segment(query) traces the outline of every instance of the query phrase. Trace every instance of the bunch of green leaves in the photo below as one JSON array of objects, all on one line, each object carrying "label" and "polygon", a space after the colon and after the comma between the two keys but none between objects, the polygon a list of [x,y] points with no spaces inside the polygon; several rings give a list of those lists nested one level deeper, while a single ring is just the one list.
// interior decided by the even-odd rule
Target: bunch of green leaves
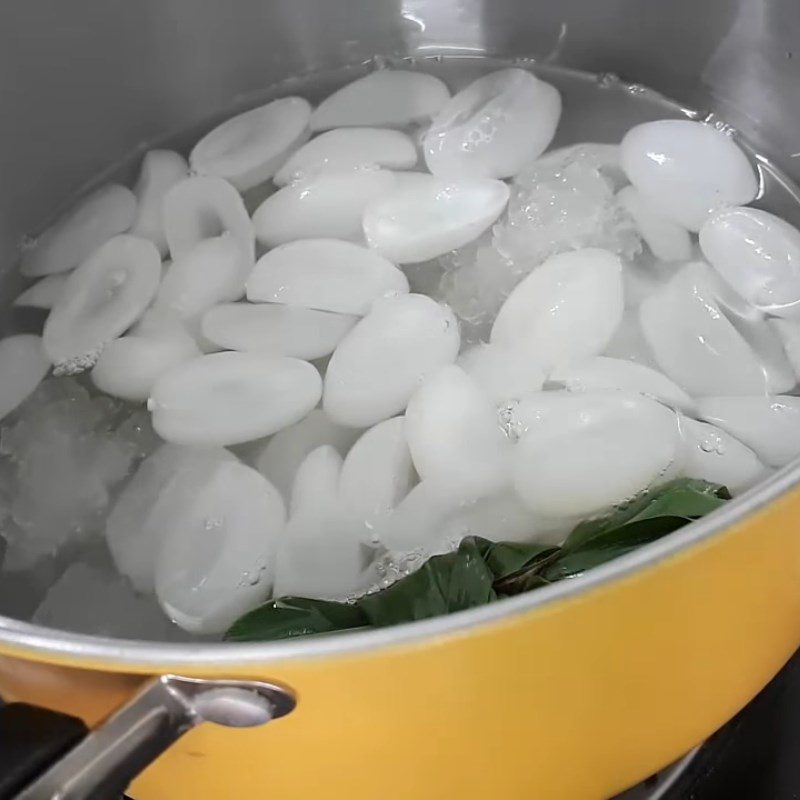
[{"label": "bunch of green leaves", "polygon": [[531,543],[492,542],[479,537],[466,537],[455,552],[432,557],[418,570],[385,589],[366,596],[353,603],[286,597],[270,601],[242,617],[228,631],[226,638],[232,641],[265,641],[308,635],[326,634],[349,629],[387,626],[429,618],[488,604],[501,597],[515,595],[564,579],[577,577],[585,571],[637,549],[715,510],[731,497],[725,487],[699,480],[679,479],[647,492],[605,517],[580,523],[560,547]]}]

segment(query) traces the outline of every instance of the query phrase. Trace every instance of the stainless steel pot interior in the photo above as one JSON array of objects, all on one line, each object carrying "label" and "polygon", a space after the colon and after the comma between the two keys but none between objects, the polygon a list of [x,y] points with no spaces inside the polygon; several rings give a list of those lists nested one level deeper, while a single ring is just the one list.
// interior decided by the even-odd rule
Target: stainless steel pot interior
[{"label": "stainless steel pot interior", "polygon": [[[792,177],[800,178],[800,49],[800,12],[796,0],[451,0],[140,0],[28,0],[0,5],[0,96],[4,121],[0,127],[0,264],[4,274],[13,268],[22,236],[33,233],[88,180],[144,143],[190,126],[281,79],[360,62],[375,55],[482,54],[527,57],[594,72],[613,72],[659,91],[691,107],[717,112]],[[373,647],[487,622],[610,580],[711,535],[800,482],[800,467],[789,467],[709,520],[597,571],[580,582],[559,585],[482,609],[400,628],[314,641],[256,645],[162,645],[124,642],[62,633],[0,618],[1,637],[36,650],[139,664],[240,663],[272,657],[287,658]]]}]

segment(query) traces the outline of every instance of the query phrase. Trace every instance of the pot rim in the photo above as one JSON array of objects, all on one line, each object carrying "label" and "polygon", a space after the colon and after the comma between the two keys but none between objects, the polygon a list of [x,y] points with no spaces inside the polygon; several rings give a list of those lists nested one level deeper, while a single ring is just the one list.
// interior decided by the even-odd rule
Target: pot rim
[{"label": "pot rim", "polygon": [[708,516],[676,532],[590,571],[577,579],[559,582],[515,597],[505,598],[491,604],[431,619],[371,630],[260,643],[256,642],[170,643],[118,639],[66,632],[0,616],[0,644],[9,649],[25,651],[19,655],[68,662],[72,665],[97,668],[98,664],[119,671],[151,667],[157,671],[191,670],[200,667],[239,667],[256,664],[361,654],[399,645],[416,645],[437,637],[467,633],[560,602],[576,598],[666,560],[724,534],[732,527],[800,485],[800,461],[796,461],[773,474],[766,482],[747,491]]}]

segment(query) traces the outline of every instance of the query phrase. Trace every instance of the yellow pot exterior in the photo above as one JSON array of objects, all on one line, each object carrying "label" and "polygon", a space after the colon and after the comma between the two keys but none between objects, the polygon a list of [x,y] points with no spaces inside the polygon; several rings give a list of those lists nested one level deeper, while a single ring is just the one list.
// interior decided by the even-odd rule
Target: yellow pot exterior
[{"label": "yellow pot exterior", "polygon": [[[663,561],[587,591],[498,621],[433,639],[333,657],[267,663],[231,674],[231,669],[204,668],[200,676],[258,678],[290,685],[298,693],[298,707],[290,716],[260,728],[234,731],[205,724],[184,737],[134,784],[130,793],[138,800],[173,800],[272,797],[290,800],[321,798],[356,800],[434,800],[502,797],[523,800],[600,800],[632,784],[686,752],[723,723],[763,687],[800,644],[800,493],[796,489],[733,527]],[[0,644],[0,694],[82,714],[91,724],[114,708],[142,680],[133,667],[127,674],[113,674],[102,664],[33,664],[20,658],[43,659]]]}]

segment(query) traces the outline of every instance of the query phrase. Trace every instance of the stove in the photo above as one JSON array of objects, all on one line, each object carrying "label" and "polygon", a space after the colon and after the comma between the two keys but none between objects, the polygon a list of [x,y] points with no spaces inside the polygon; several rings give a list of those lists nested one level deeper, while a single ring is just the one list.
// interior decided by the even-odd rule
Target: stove
[{"label": "stove", "polygon": [[772,682],[737,716],[703,745],[672,766],[613,800],[800,800],[800,650]]}]

